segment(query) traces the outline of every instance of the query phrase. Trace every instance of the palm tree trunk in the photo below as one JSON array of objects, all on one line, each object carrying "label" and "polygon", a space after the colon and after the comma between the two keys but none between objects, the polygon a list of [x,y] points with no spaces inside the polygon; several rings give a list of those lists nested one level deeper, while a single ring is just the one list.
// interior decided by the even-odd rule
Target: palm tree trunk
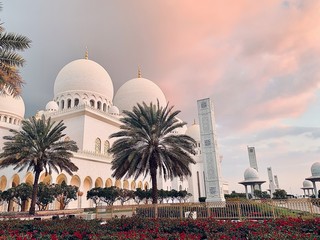
[{"label": "palm tree trunk", "polygon": [[35,177],[34,181],[32,194],[32,198],[29,211],[29,215],[33,215],[35,214],[35,210],[36,200],[38,188],[38,182],[40,174],[40,171],[35,171]]},{"label": "palm tree trunk", "polygon": [[150,172],[152,184],[152,204],[157,204],[158,193],[157,190],[157,169],[152,167],[151,166]]}]

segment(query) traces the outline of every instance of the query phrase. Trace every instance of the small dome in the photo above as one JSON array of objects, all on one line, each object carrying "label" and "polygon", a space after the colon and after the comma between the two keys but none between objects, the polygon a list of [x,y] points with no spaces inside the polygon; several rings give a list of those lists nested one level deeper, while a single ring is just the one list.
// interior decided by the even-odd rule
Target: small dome
[{"label": "small dome", "polygon": [[147,105],[151,103],[156,104],[158,99],[161,106],[166,106],[167,102],[164,94],[160,88],[156,84],[149,80],[144,78],[134,78],[123,84],[119,89],[115,95],[114,100],[114,104],[119,107],[120,111],[126,110],[131,112],[133,108],[138,103],[142,104],[144,101]]},{"label": "small dome", "polygon": [[91,60],[85,59],[79,59],[69,63],[61,69],[56,78],[54,86],[54,97],[55,99],[60,95],[67,92],[81,92],[95,94],[102,96],[111,101],[113,98],[113,84],[111,79],[108,73],[102,66],[95,62]]},{"label": "small dome", "polygon": [[304,180],[303,183],[303,188],[313,188],[312,182],[307,180]]},{"label": "small dome", "polygon": [[244,180],[247,181],[252,181],[259,180],[259,176],[257,170],[253,168],[250,167],[246,169],[244,173]]},{"label": "small dome", "polygon": [[109,114],[114,115],[119,115],[119,109],[115,106],[111,106],[108,111]]},{"label": "small dome", "polygon": [[22,119],[24,118],[25,110],[25,105],[23,100],[21,96],[14,97],[11,95],[4,94],[0,94],[0,113],[6,115],[11,115],[16,116]]},{"label": "small dome", "polygon": [[[186,125],[182,126],[184,127],[177,128],[173,131],[170,133],[177,134],[185,134],[187,129]],[[179,123],[183,123],[184,122],[180,119],[176,117],[175,116],[176,120],[178,120]]]},{"label": "small dome", "polygon": [[195,124],[193,124],[187,128],[186,135],[190,136],[191,137],[196,141],[199,142],[201,141],[200,134],[200,128],[199,124],[193,123]]},{"label": "small dome", "polygon": [[58,105],[55,101],[52,101],[48,102],[45,108],[46,111],[57,111],[59,109]]},{"label": "small dome", "polygon": [[320,177],[320,162],[315,162],[311,167],[311,171],[312,177]]},{"label": "small dome", "polygon": [[41,110],[39,111],[35,114],[35,118],[38,119],[39,119],[43,116],[41,115],[44,115],[44,112],[45,111]]}]

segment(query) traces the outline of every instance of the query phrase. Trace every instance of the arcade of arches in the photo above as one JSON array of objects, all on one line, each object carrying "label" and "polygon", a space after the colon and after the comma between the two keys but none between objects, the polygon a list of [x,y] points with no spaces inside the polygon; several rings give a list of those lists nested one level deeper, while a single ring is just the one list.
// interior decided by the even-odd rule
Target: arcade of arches
[{"label": "arcade of arches", "polygon": [[[79,189],[78,195],[79,199],[78,203],[73,203],[78,206],[72,206],[75,207],[81,207],[81,197],[86,196],[86,192],[91,189],[95,187],[101,187],[101,188],[114,186],[118,188],[121,188],[129,190],[135,190],[139,188],[146,190],[149,188],[148,182],[141,182],[143,181],[135,182],[134,180],[130,181],[126,179],[122,180],[116,180],[111,178],[103,179],[101,176],[93,180],[89,175],[82,179],[78,175],[68,176],[62,173],[58,175],[55,180],[50,174],[41,173],[39,181],[48,184],[56,183],[60,185],[63,181],[69,185],[77,186]],[[21,179],[18,174],[14,174],[9,180],[5,175],[0,176],[0,191],[4,191],[9,188],[17,186],[22,183],[26,183],[33,186],[34,178],[34,173],[29,172]],[[11,202],[8,207],[8,211],[14,211],[16,206]],[[59,206],[55,203],[53,208],[59,208]],[[26,207],[31,203],[27,202]],[[84,202],[88,200],[83,199]]]}]

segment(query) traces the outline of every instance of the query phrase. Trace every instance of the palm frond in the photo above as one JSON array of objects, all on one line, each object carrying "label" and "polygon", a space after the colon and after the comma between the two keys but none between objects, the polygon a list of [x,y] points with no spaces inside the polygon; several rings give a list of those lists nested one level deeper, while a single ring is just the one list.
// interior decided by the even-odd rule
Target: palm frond
[{"label": "palm frond", "polygon": [[1,49],[4,49],[8,51],[23,50],[24,50],[30,47],[31,41],[28,37],[18,34],[13,33],[1,32],[0,33],[0,45]]}]

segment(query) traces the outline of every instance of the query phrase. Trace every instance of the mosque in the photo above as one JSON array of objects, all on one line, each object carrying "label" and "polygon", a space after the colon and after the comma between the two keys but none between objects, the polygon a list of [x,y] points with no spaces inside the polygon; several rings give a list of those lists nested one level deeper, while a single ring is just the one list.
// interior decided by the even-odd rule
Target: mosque
[{"label": "mosque", "polygon": [[[85,199],[87,191],[95,187],[106,187],[115,186],[121,188],[133,190],[137,188],[148,189],[152,186],[150,177],[141,177],[136,180],[131,178],[118,180],[112,178],[111,164],[112,156],[108,154],[108,150],[115,139],[109,139],[109,135],[119,130],[121,114],[123,110],[131,110],[136,103],[148,102],[154,102],[158,99],[162,106],[166,105],[167,101],[163,92],[155,83],[141,76],[140,69],[137,77],[130,80],[123,84],[115,94],[112,81],[107,71],[100,64],[88,59],[87,52],[85,58],[72,61],[63,67],[57,76],[54,85],[54,99],[46,104],[45,109],[37,112],[36,116],[42,116],[51,117],[53,121],[63,121],[67,128],[65,129],[66,139],[73,139],[77,144],[80,150],[73,156],[72,160],[80,169],[71,176],[63,172],[45,176],[45,174],[40,175],[40,181],[47,183],[60,183],[64,181],[68,184],[79,187],[78,200],[70,203],[67,208],[81,208],[93,206],[93,201]],[[189,200],[196,203],[200,197],[205,197],[205,190],[204,173],[200,142],[200,127],[195,123],[189,127],[185,126],[172,134],[186,134],[194,138],[197,142],[197,153],[193,157],[196,163],[190,166],[192,176],[166,181],[158,176],[158,189],[171,190],[186,190],[193,195]],[[0,150],[4,141],[2,137],[10,134],[9,129],[20,129],[21,122],[24,118],[25,106],[22,98],[0,95]],[[5,190],[23,183],[33,184],[34,176],[33,172],[17,172],[10,168],[0,170],[0,191]],[[0,211],[7,211],[8,207],[5,203],[0,207]],[[58,208],[57,204],[51,204],[50,209]],[[224,191],[228,191],[226,182],[224,184]]]}]

